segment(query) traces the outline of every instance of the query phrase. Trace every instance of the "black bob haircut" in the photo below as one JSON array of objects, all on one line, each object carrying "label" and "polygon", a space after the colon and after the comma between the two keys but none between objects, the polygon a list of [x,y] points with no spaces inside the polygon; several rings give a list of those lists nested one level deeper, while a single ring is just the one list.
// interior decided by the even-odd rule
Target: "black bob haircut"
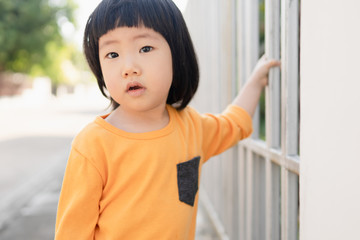
[{"label": "black bob haircut", "polygon": [[154,30],[162,35],[170,46],[172,58],[173,78],[166,103],[174,106],[177,110],[181,110],[185,108],[191,100],[197,89],[199,81],[199,70],[196,55],[190,35],[185,22],[181,13],[172,0],[103,0],[90,16],[85,29],[83,46],[86,59],[97,80],[100,90],[104,96],[110,99],[112,108],[115,109],[120,105],[107,94],[99,59],[99,38],[108,32],[119,27],[138,27],[143,26]]}]

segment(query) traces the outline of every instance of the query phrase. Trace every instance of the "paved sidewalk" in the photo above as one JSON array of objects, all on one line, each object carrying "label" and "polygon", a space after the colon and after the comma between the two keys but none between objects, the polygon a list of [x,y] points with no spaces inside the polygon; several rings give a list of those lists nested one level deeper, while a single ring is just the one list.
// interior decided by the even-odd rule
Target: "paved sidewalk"
[{"label": "paved sidewalk", "polygon": [[39,95],[25,95],[21,97],[7,98],[0,98],[0,162],[1,166],[0,171],[0,230],[18,214],[20,208],[31,200],[40,190],[46,186],[46,183],[54,178],[54,171],[58,169],[62,169],[66,161],[72,139],[79,130],[87,123],[93,120],[95,115],[102,111],[105,107],[104,101],[97,98],[90,98],[90,94],[68,95],[58,99],[51,96]]},{"label": "paved sidewalk", "polygon": [[[93,95],[83,95],[81,96],[69,96],[58,99],[49,99],[45,102],[40,100],[33,102],[28,99],[19,98],[11,99],[0,99],[0,110],[2,114],[0,120],[0,177],[0,240],[53,240],[56,210],[61,184],[71,141],[73,137],[83,126],[89,122],[106,107],[106,103]],[[200,204],[196,240],[218,240],[211,225]]]},{"label": "paved sidewalk", "polygon": [[54,231],[56,214],[56,210],[61,184],[60,178],[61,180],[64,168],[59,168],[58,170],[53,172],[53,178],[37,193],[31,198],[29,202],[19,209],[16,215],[12,217],[11,221],[6,224],[0,232],[0,240],[49,240],[54,238]]}]

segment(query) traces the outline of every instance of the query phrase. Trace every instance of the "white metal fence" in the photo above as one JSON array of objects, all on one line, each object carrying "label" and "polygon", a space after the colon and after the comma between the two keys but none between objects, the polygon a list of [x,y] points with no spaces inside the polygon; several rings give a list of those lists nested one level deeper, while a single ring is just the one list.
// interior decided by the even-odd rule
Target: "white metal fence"
[{"label": "white metal fence", "polygon": [[[208,199],[211,204],[208,208],[216,221],[223,238],[251,240],[298,240],[299,224],[299,129],[299,110],[300,106],[299,93],[299,54],[300,0],[222,0],[195,0],[189,2],[186,17],[198,51],[202,72],[202,81],[210,81],[219,88],[215,90],[200,86],[200,93],[195,103],[203,107],[204,111],[221,109],[237,91],[246,80],[262,52],[271,58],[281,59],[282,63],[281,70],[272,70],[269,75],[270,82],[265,92],[265,107],[259,108],[253,120],[255,130],[251,138],[242,142],[235,148],[221,155],[219,160],[211,161],[204,168],[203,179],[204,195],[199,198]],[[219,102],[216,107],[208,105],[215,99]],[[209,11],[204,14],[192,15],[197,11],[203,13],[203,8]],[[219,70],[211,69],[218,64]],[[200,99],[208,99],[211,93],[212,101]],[[264,44],[261,43],[264,29]],[[204,29],[200,31],[202,23]],[[207,90],[202,92],[201,87]]]}]

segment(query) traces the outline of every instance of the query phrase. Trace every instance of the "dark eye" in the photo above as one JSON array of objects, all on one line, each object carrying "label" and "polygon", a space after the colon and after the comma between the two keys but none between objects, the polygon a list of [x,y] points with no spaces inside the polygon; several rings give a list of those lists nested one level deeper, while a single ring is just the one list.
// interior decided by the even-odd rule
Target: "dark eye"
[{"label": "dark eye", "polygon": [[149,52],[154,48],[150,46],[145,46],[140,49],[140,53],[145,53]]},{"label": "dark eye", "polygon": [[113,52],[109,53],[106,55],[107,58],[112,59],[117,58],[119,55],[117,53]]}]

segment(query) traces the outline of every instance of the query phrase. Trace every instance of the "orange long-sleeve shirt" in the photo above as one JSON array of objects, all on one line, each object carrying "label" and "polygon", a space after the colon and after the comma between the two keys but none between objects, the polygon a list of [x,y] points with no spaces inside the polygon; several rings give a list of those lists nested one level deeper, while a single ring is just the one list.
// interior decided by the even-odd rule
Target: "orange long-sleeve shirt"
[{"label": "orange long-sleeve shirt", "polygon": [[189,106],[180,112],[167,105],[170,118],[169,124],[161,130],[143,133],[129,133],[116,128],[105,121],[106,116],[99,117],[82,130],[78,136],[74,139],[63,182],[58,208],[55,240],[83,240],[87,239],[128,240],[194,239],[198,197],[197,193],[202,164],[212,156],[219,154],[234,145],[238,140],[248,137],[252,132],[251,118],[244,110],[236,106],[230,106],[220,115],[216,116],[208,114],[204,115],[199,114]]}]

